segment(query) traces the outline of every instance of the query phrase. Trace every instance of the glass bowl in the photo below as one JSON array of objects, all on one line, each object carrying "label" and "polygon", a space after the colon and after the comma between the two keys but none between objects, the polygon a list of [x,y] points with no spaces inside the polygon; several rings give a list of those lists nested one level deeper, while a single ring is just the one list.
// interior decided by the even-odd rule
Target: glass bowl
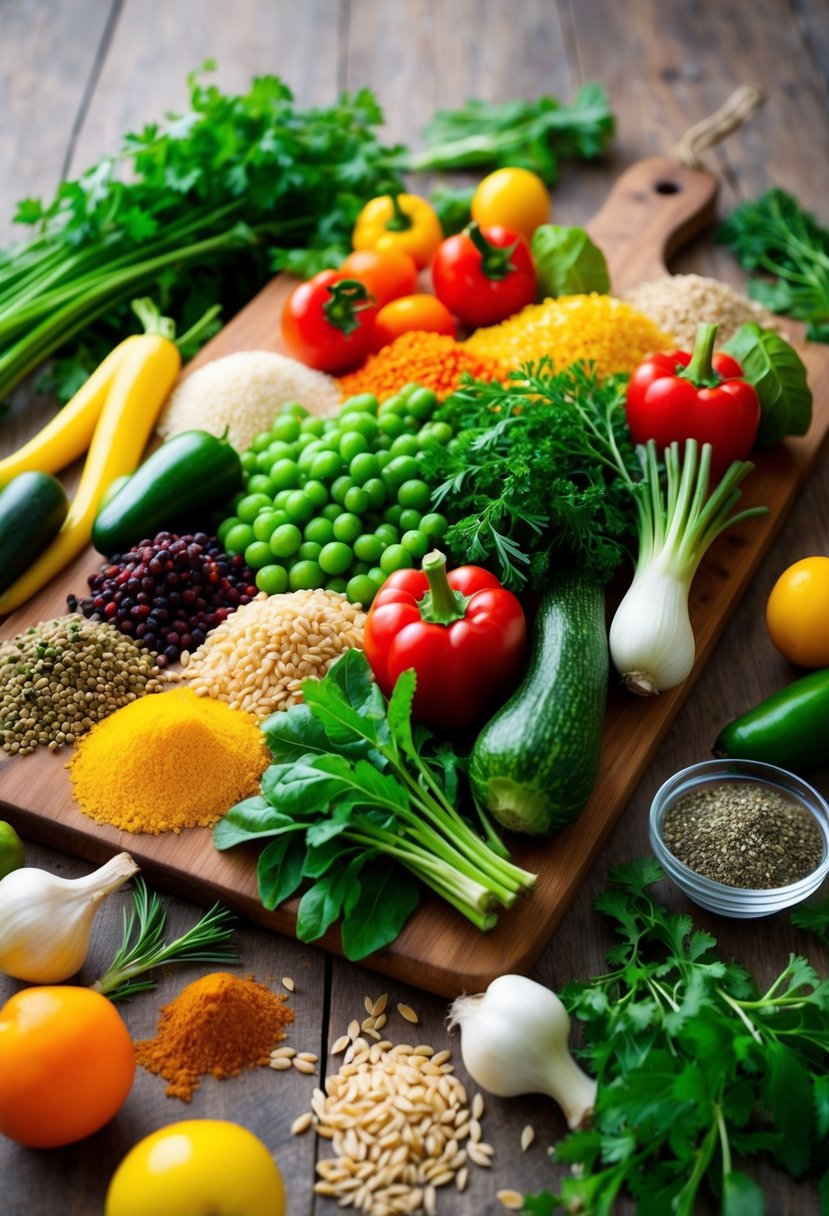
[{"label": "glass bowl", "polygon": [[[775,766],[755,761],[721,759],[704,761],[677,772],[660,787],[651,804],[649,824],[650,841],[655,854],[666,873],[689,898],[702,907],[725,916],[748,919],[768,915],[799,903],[817,890],[829,873],[829,805],[820,793],[796,775]],[[731,886],[699,874],[677,858],[665,843],[662,830],[664,816],[679,798],[707,787],[721,785],[728,782],[737,782],[768,787],[803,807],[813,816],[822,836],[823,846],[821,859],[817,867],[804,877],[785,886],[765,889],[751,889]]]}]

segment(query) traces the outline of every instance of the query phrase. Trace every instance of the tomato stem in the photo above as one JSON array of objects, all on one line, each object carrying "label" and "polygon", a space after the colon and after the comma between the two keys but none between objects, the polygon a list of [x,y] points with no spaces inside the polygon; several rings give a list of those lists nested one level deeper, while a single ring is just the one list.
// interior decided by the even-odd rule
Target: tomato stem
[{"label": "tomato stem", "polygon": [[330,298],[322,307],[326,320],[333,326],[348,335],[360,327],[359,312],[372,306],[374,298],[368,291],[364,284],[357,280],[345,279],[327,286]]},{"label": "tomato stem", "polygon": [[504,279],[516,269],[511,258],[518,242],[505,247],[497,247],[485,237],[477,222],[472,222],[464,230],[481,256],[481,271],[487,278],[498,281]]}]

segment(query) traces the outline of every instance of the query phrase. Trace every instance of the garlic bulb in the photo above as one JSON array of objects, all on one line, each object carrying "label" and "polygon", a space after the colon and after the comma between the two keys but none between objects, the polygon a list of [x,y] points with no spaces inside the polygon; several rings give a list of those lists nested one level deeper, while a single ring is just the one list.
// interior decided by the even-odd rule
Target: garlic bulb
[{"label": "garlic bulb", "polygon": [[570,1018],[560,1000],[551,990],[524,976],[504,975],[495,979],[484,993],[456,998],[450,1009],[448,1027],[461,1026],[461,1056],[471,1077],[487,1092],[503,1097],[532,1093],[547,1093],[561,1108],[571,1129],[583,1127],[589,1122],[595,1105],[596,1083],[577,1066],[568,1049]]},{"label": "garlic bulb", "polygon": [[0,970],[12,977],[32,983],[56,983],[70,978],[81,968],[87,956],[91,923],[102,900],[136,873],[139,868],[129,854],[121,852],[91,874],[74,880],[65,879],[41,869],[26,867],[11,872],[0,881]]}]

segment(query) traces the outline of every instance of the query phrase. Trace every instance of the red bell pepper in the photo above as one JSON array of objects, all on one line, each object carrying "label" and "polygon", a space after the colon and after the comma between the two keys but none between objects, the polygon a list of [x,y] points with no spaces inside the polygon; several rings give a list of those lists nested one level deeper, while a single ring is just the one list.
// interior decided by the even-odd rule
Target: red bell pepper
[{"label": "red bell pepper", "polygon": [[446,572],[446,557],[436,550],[423,558],[423,570],[405,569],[392,573],[374,598],[365,623],[364,650],[381,690],[389,697],[401,672],[414,668],[417,684],[411,713],[417,721],[442,730],[459,730],[482,718],[516,681],[525,646],[526,632],[524,615],[520,603],[487,569],[469,565]]},{"label": "red bell pepper", "polygon": [[641,445],[653,438],[660,452],[672,442],[695,438],[699,444],[710,443],[712,476],[719,477],[734,460],[746,460],[753,448],[760,420],[760,403],[755,389],[743,379],[741,364],[724,352],[713,353],[717,325],[700,324],[693,352],[679,350],[659,353],[649,357],[635,369],[628,383],[626,406],[627,422],[634,442]]}]

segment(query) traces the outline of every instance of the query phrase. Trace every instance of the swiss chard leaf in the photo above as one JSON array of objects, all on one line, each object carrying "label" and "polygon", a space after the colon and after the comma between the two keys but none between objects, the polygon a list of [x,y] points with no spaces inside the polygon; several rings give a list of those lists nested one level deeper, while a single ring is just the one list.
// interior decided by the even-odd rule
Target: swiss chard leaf
[{"label": "swiss chard leaf", "polygon": [[358,961],[393,942],[399,935],[408,918],[419,902],[420,894],[419,886],[413,877],[399,867],[375,860],[361,870],[359,882],[359,895],[347,906],[342,925],[343,954],[351,961]]}]

